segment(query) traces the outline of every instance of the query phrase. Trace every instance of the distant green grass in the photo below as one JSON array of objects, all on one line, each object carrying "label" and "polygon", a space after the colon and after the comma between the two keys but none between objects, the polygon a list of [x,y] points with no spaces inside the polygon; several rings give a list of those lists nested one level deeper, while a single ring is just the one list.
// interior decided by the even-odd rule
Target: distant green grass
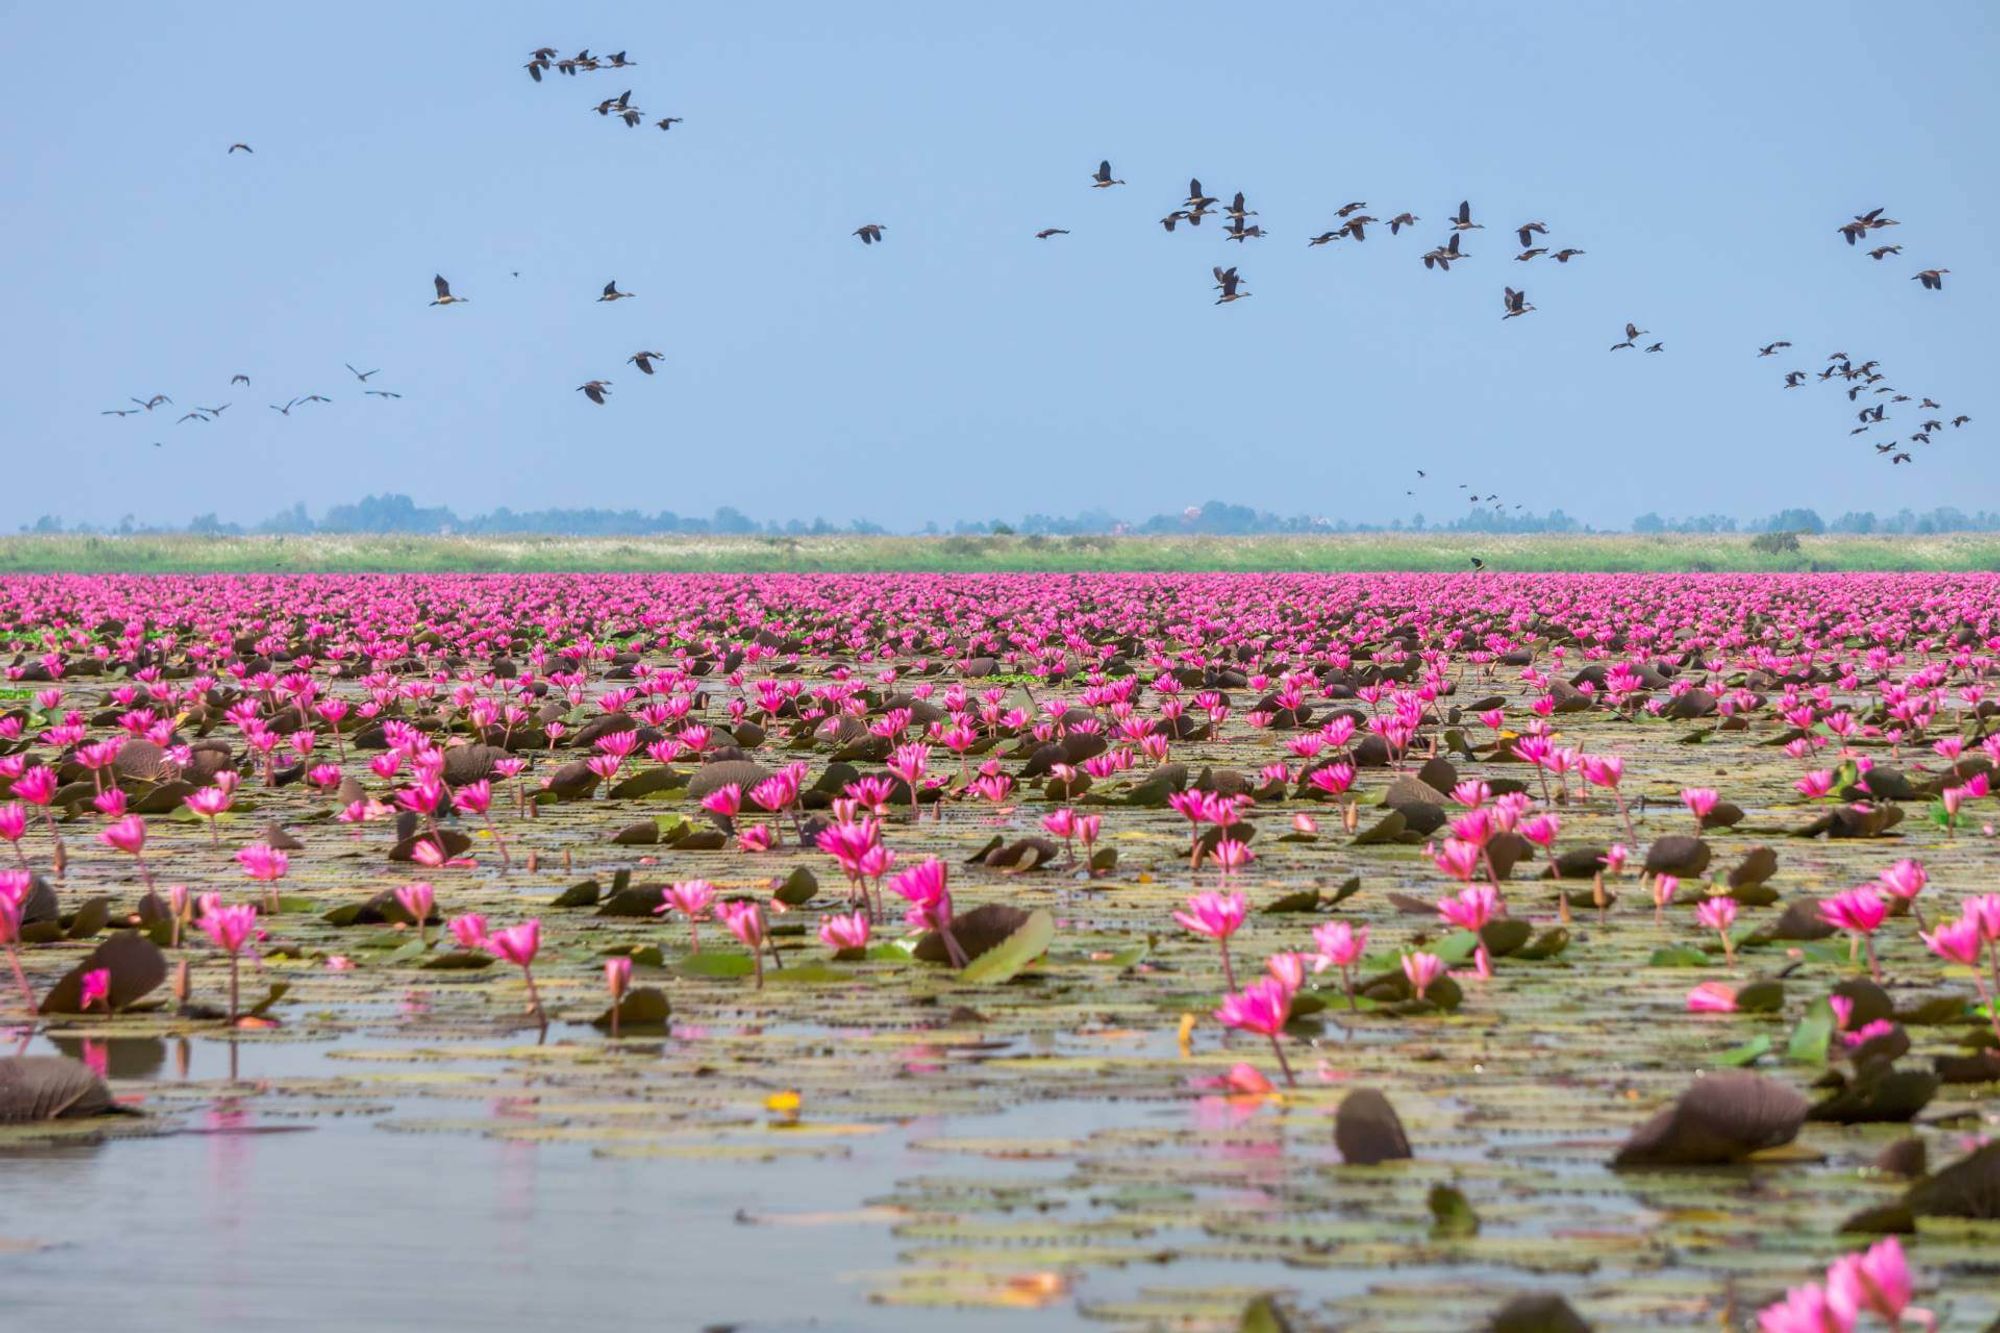
[{"label": "distant green grass", "polygon": [[1754,552],[1747,536],[1371,534],[1337,536],[1176,537],[690,537],[622,538],[358,536],[354,537],[44,536],[0,537],[0,573],[531,572],[1196,571],[1338,572],[1465,569],[1474,554],[1495,570],[1588,572],[2000,570],[2000,535],[1966,534],[1930,537],[1803,537],[1798,553]]}]

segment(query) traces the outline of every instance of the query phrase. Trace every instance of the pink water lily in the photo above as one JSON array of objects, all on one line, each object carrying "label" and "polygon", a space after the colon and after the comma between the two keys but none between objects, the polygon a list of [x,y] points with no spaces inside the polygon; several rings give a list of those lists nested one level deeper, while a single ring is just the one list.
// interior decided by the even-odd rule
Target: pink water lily
[{"label": "pink water lily", "polygon": [[532,972],[532,967],[540,949],[540,920],[532,918],[513,926],[490,934],[483,940],[483,947],[501,959],[520,968],[529,994],[531,1012],[541,1026],[546,1027],[547,1019]]},{"label": "pink water lily", "polygon": [[1279,978],[1267,976],[1251,983],[1241,991],[1226,995],[1214,1016],[1222,1025],[1264,1035],[1269,1041],[1288,1085],[1295,1085],[1296,1081],[1278,1038],[1289,1019],[1294,991]]}]

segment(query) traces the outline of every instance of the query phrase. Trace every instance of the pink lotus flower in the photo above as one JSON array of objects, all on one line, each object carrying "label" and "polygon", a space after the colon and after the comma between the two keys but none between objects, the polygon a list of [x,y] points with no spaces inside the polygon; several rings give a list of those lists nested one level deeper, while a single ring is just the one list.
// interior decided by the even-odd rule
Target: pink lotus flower
[{"label": "pink lotus flower", "polygon": [[1681,801],[1695,817],[1697,832],[1703,831],[1707,819],[1719,802],[1719,795],[1714,789],[1700,788],[1686,788],[1680,794]]},{"label": "pink lotus flower", "polygon": [[620,1035],[622,1002],[629,988],[634,960],[626,956],[615,956],[607,959],[604,964],[604,974],[609,1000],[609,1023],[611,1036],[615,1039]]},{"label": "pink lotus flower", "polygon": [[1173,919],[1190,932],[1217,940],[1220,946],[1225,980],[1230,990],[1236,989],[1227,941],[1241,926],[1248,912],[1247,898],[1242,893],[1197,892],[1188,898],[1185,910],[1173,912]]},{"label": "pink lotus flower", "polygon": [[858,911],[847,915],[830,915],[822,919],[818,931],[818,937],[823,944],[837,953],[867,949],[873,929],[867,912]]},{"label": "pink lotus flower", "polygon": [[233,955],[240,953],[254,936],[257,926],[257,914],[255,908],[248,905],[222,906],[218,903],[208,902],[206,911],[197,923],[216,946]]},{"label": "pink lotus flower", "polygon": [[1674,875],[1662,873],[1654,877],[1652,895],[1656,910],[1656,924],[1664,922],[1664,910],[1674,899],[1678,890],[1680,881]]},{"label": "pink lotus flower", "polygon": [[1288,1085],[1295,1085],[1295,1080],[1278,1038],[1290,1017],[1293,991],[1277,978],[1268,976],[1251,983],[1241,991],[1227,995],[1213,1016],[1225,1026],[1263,1035],[1269,1040]]},{"label": "pink lotus flower", "polygon": [[1296,952],[1282,951],[1268,956],[1266,960],[1267,974],[1295,993],[1303,987],[1305,978],[1305,956]]},{"label": "pink lotus flower", "polygon": [[1686,997],[1686,1007],[1689,1012],[1706,1013],[1733,1013],[1737,1010],[1736,989],[1720,982],[1704,982],[1693,988]]},{"label": "pink lotus flower", "polygon": [[261,843],[252,843],[240,849],[234,858],[250,878],[259,882],[272,883],[283,877],[288,871],[288,857],[285,852]]},{"label": "pink lotus flower", "polygon": [[470,913],[451,918],[447,921],[447,929],[460,948],[467,951],[484,950],[488,936],[486,919],[483,915]]},{"label": "pink lotus flower", "polygon": [[1413,991],[1414,997],[1420,1000],[1426,998],[1428,990],[1446,971],[1446,966],[1442,959],[1428,952],[1414,952],[1404,954],[1401,959],[1401,968]]},{"label": "pink lotus flower", "polygon": [[1784,1299],[1761,1310],[1758,1323],[1759,1333],[1852,1333],[1856,1321],[1853,1311],[1830,1300],[1827,1291],[1817,1283],[1789,1289]]},{"label": "pink lotus flower", "polygon": [[1865,886],[1843,892],[1820,904],[1819,913],[1822,919],[1842,930],[1870,936],[1879,929],[1886,919],[1888,910],[1886,902],[1877,890]]},{"label": "pink lotus flower", "polygon": [[1984,941],[1979,920],[1968,913],[1953,921],[1940,924],[1936,929],[1920,936],[1930,951],[1944,960],[1975,969],[1984,949]]},{"label": "pink lotus flower", "polygon": [[1560,817],[1552,813],[1545,813],[1522,821],[1517,827],[1517,832],[1531,844],[1546,849],[1554,843],[1560,831],[1561,823]]},{"label": "pink lotus flower", "polygon": [[1887,918],[1888,910],[1887,900],[1873,887],[1865,886],[1845,891],[1819,904],[1820,917],[1837,928],[1848,932],[1852,940],[1866,950],[1871,975],[1879,982],[1881,978],[1881,971],[1873,943],[1873,936]]},{"label": "pink lotus flower", "polygon": [[905,916],[906,923],[914,927],[938,932],[953,966],[963,968],[968,960],[951,929],[952,901],[948,886],[948,871],[945,862],[932,858],[896,876],[888,884],[889,889],[910,904]]},{"label": "pink lotus flower", "polygon": [[1729,932],[1736,919],[1738,908],[1734,898],[1722,895],[1707,897],[1697,906],[1696,915],[1700,924],[1718,934],[1723,945],[1726,959],[1733,963],[1733,944]]},{"label": "pink lotus flower", "polygon": [[539,919],[531,918],[521,923],[487,935],[483,943],[487,949],[501,959],[525,970],[531,967],[539,951],[540,927]]},{"label": "pink lotus flower", "polygon": [[762,955],[767,936],[764,915],[760,904],[743,901],[731,901],[718,904],[716,911],[726,928],[751,951],[756,971],[756,985],[760,990],[763,983]]},{"label": "pink lotus flower", "polygon": [[673,883],[662,888],[662,904],[652,910],[654,915],[675,911],[686,917],[690,926],[690,953],[699,953],[698,923],[708,916],[716,897],[716,889],[707,881],[697,879]]},{"label": "pink lotus flower", "polygon": [[79,1008],[86,1013],[102,1003],[106,1012],[110,1012],[109,998],[111,986],[110,972],[103,967],[85,971],[80,980]]},{"label": "pink lotus flower", "polygon": [[1875,1314],[1894,1328],[1900,1328],[1906,1315],[1919,1316],[1927,1327],[1935,1325],[1928,1312],[1912,1310],[1913,1285],[1899,1240],[1890,1235],[1861,1253],[1847,1255],[1835,1261],[1826,1274],[1829,1303],[1839,1308]]},{"label": "pink lotus flower", "polygon": [[425,882],[418,882],[397,887],[394,893],[395,900],[419,930],[420,939],[427,947],[428,941],[428,923],[434,912],[435,898],[433,886]]},{"label": "pink lotus flower", "polygon": [[531,918],[521,923],[488,935],[483,943],[485,948],[500,958],[520,968],[529,993],[531,1011],[541,1026],[546,1027],[547,1018],[532,975],[532,965],[539,951],[540,939],[540,919]]},{"label": "pink lotus flower", "polygon": [[239,1011],[239,971],[241,954],[257,932],[257,913],[253,907],[246,905],[223,906],[215,895],[203,895],[204,913],[197,923],[213,942],[230,956],[230,975],[228,1018],[232,1028],[236,1025]]},{"label": "pink lotus flower", "polygon": [[1225,837],[1217,840],[1211,850],[1211,854],[1225,877],[1255,861],[1255,855],[1246,841]]}]

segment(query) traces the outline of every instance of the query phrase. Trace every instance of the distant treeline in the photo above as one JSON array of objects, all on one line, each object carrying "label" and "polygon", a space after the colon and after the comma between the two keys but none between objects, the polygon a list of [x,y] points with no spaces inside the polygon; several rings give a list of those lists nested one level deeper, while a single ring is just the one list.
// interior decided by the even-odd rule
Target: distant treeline
[{"label": "distant treeline", "polygon": [[[706,517],[595,508],[518,511],[506,508],[464,517],[445,506],[420,506],[407,495],[385,494],[333,507],[315,520],[302,502],[253,526],[223,521],[212,513],[196,516],[183,526],[143,524],[130,514],[111,527],[69,522],[50,514],[20,529],[23,533],[128,535],[178,533],[205,535],[491,535],[530,534],[557,536],[752,535],[774,536],[887,535],[891,529],[862,519],[838,526],[820,518],[759,521],[727,505]],[[1287,516],[1218,500],[1131,523],[1099,508],[1066,517],[1034,513],[1019,519],[926,524],[920,531],[929,535],[1223,535],[1411,532],[1472,533],[1578,533],[1619,530],[1591,528],[1558,509],[1544,513],[1478,508],[1447,521],[1429,522],[1422,513],[1384,523],[1361,523],[1304,515]],[[1791,508],[1754,521],[1718,515],[1668,519],[1651,512],[1634,518],[1629,530],[1636,533],[1753,533],[1774,532],[1907,535],[2000,531],[2000,513],[1967,513],[1947,505],[1921,514],[1905,509],[1887,516],[1851,511],[1828,522],[1810,508]]]}]

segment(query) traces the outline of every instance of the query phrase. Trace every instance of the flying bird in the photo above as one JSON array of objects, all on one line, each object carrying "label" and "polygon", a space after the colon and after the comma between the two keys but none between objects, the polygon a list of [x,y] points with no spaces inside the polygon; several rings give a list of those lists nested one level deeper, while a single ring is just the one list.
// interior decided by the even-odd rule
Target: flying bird
[{"label": "flying bird", "polygon": [[1218,266],[1213,268],[1217,288],[1223,294],[1216,299],[1216,304],[1229,303],[1250,295],[1247,291],[1239,291],[1240,279],[1236,267],[1232,266],[1226,270]]},{"label": "flying bird", "polygon": [[429,305],[440,306],[466,302],[469,298],[458,297],[453,295],[447,281],[440,274],[433,277],[437,298]]},{"label": "flying bird", "polygon": [[136,408],[131,409],[110,409],[101,411],[99,415],[115,415],[121,417],[138,414],[144,409]]},{"label": "flying bird", "polygon": [[1427,269],[1436,268],[1441,271],[1448,272],[1450,263],[1469,256],[1461,254],[1459,247],[1460,237],[1455,231],[1446,244],[1435,248],[1422,257],[1424,265]]},{"label": "flying bird", "polygon": [[1879,207],[1864,214],[1856,215],[1852,221],[1841,226],[1838,230],[1850,246],[1854,246],[1860,236],[1871,230],[1891,226],[1900,225],[1897,220],[1883,217],[1884,209]]},{"label": "flying bird", "polygon": [[267,405],[273,410],[279,411],[283,415],[289,416],[291,410],[301,400],[294,398],[281,407],[275,404]]},{"label": "flying bird", "polygon": [[1877,261],[1891,255],[1899,255],[1902,251],[1902,246],[1893,244],[1880,246],[1872,249],[1868,252],[1870,258]]},{"label": "flying bird", "polygon": [[1524,249],[1529,247],[1533,244],[1532,237],[1536,235],[1547,235],[1547,229],[1545,224],[1537,221],[1524,224],[1516,229],[1521,245]]},{"label": "flying bird", "polygon": [[1399,233],[1403,226],[1412,226],[1421,219],[1408,212],[1403,212],[1390,220],[1389,225],[1393,236]]},{"label": "flying bird", "polygon": [[360,372],[349,363],[343,363],[358,380],[364,383],[373,375],[379,373],[379,368],[366,372]]},{"label": "flying bird", "polygon": [[1191,179],[1188,196],[1184,203],[1185,207],[1197,213],[1206,211],[1220,200],[1204,194],[1199,179]]},{"label": "flying bird", "polygon": [[590,401],[600,405],[604,404],[610,381],[592,380],[578,387],[578,392],[583,392]]},{"label": "flying bird", "polygon": [[1046,228],[1034,233],[1037,239],[1045,240],[1055,236],[1071,234],[1067,229],[1055,228]]},{"label": "flying bird", "polygon": [[884,224],[874,223],[868,223],[858,228],[851,234],[860,238],[864,245],[870,245],[879,242],[883,239]]},{"label": "flying bird", "polygon": [[1634,324],[1628,321],[1625,327],[1625,340],[1614,345],[1608,350],[1615,350],[1636,347],[1636,338],[1650,331],[1640,329]]},{"label": "flying bird", "polygon": [[670,131],[672,125],[676,123],[682,123],[685,118],[668,116],[661,119],[655,122],[656,127],[663,131]]},{"label": "flying bird", "polygon": [[1471,221],[1469,201],[1462,201],[1451,225],[1454,231],[1462,231],[1474,229],[1483,229],[1483,224],[1478,224]]},{"label": "flying bird", "polygon": [[1922,270],[1913,276],[1913,280],[1919,280],[1925,290],[1942,290],[1942,277],[1951,270],[1942,268]]},{"label": "flying bird", "polygon": [[615,279],[606,283],[598,300],[600,302],[607,302],[631,298],[636,294],[617,290]]},{"label": "flying bird", "polygon": [[135,398],[128,399],[138,404],[143,410],[150,411],[162,404],[172,404],[173,400],[165,394],[156,394],[146,401]]},{"label": "flying bird", "polygon": [[1551,256],[1556,262],[1566,264],[1571,258],[1587,253],[1581,249],[1565,248],[1554,252]]},{"label": "flying bird", "polygon": [[1126,184],[1122,179],[1113,179],[1111,172],[1111,165],[1107,159],[1102,161],[1092,177],[1092,188],[1108,188],[1112,186]]},{"label": "flying bird", "polygon": [[254,154],[254,150],[247,143],[237,142],[231,144],[226,151],[226,155],[230,155],[239,150]]},{"label": "flying bird", "polygon": [[381,397],[387,399],[399,399],[403,396],[399,392],[369,389],[364,391],[365,395]]},{"label": "flying bird", "polygon": [[1539,256],[1547,253],[1547,249],[1543,247],[1530,248],[1515,256],[1516,263],[1530,261]]},{"label": "flying bird", "polygon": [[1506,287],[1504,291],[1505,312],[1502,320],[1517,317],[1534,310],[1534,306],[1526,301],[1525,292]]},{"label": "flying bird", "polygon": [[1486,566],[1486,562],[1482,558],[1475,556],[1470,556],[1469,560],[1472,567],[1475,572],[1483,570]]},{"label": "flying bird", "polygon": [[242,384],[247,386],[251,383],[250,378],[246,375],[240,373],[232,375],[230,382],[231,385]]},{"label": "flying bird", "polygon": [[664,360],[664,354],[656,351],[640,351],[629,357],[628,362],[637,366],[641,372],[649,376],[654,374],[652,362],[656,360]]},{"label": "flying bird", "polygon": [[1664,345],[1663,341],[1647,345],[1643,350],[1646,353],[1658,353],[1663,351]]},{"label": "flying bird", "polygon": [[1791,347],[1793,345],[1788,341],[1779,340],[1761,347],[1758,353],[1758,357],[1766,357],[1774,355],[1778,349]]},{"label": "flying bird", "polygon": [[1225,216],[1238,221],[1257,215],[1256,210],[1246,210],[1244,191],[1236,192],[1228,209],[1224,210]]},{"label": "flying bird", "polygon": [[224,404],[213,408],[199,407],[196,410],[206,413],[212,418],[218,417],[233,404],[229,403]]}]

